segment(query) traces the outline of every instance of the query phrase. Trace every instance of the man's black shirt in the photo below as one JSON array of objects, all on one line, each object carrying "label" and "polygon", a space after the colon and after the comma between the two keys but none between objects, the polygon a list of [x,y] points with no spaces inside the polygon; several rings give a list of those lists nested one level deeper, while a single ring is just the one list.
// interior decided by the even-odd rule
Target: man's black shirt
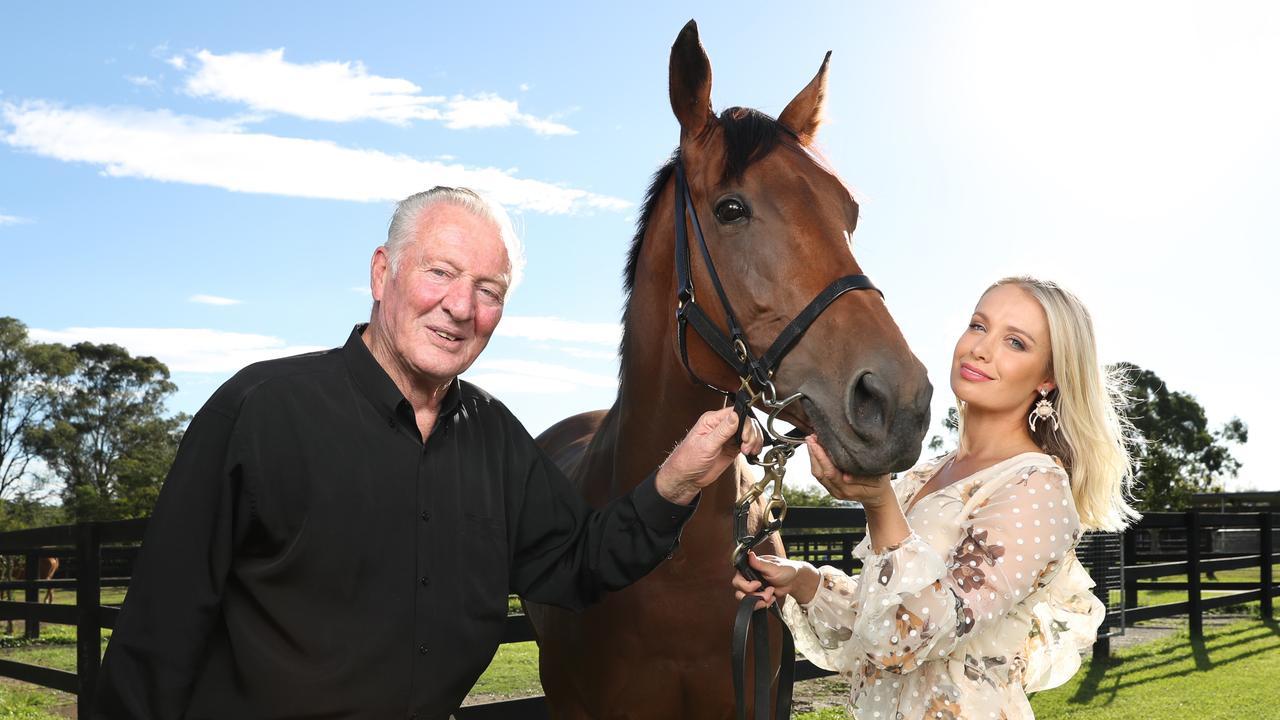
[{"label": "man's black shirt", "polygon": [[473,386],[455,379],[441,406],[435,428],[424,444],[409,404],[364,345],[358,326],[342,349],[253,364],[224,384],[191,421],[157,504],[99,678],[95,718],[444,718],[457,707],[495,652],[504,628],[508,591],[541,602],[578,609],[608,589],[618,589],[643,576],[670,552],[693,508],[669,503],[656,493],[652,476],[628,495],[593,513],[504,405]]}]

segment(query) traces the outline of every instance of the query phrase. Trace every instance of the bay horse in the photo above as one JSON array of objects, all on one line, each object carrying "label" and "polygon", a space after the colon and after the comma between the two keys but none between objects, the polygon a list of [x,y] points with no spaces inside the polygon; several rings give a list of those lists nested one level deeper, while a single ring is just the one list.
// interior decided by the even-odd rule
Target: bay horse
[{"label": "bay horse", "polygon": [[[723,406],[723,397],[691,376],[732,393],[740,379],[695,333],[688,333],[686,369],[676,337],[675,166],[682,163],[692,204],[727,297],[756,356],[833,279],[862,272],[852,253],[851,235],[858,218],[858,206],[848,189],[812,148],[824,101],[828,54],[816,76],[775,119],[748,108],[730,108],[717,117],[711,107],[711,66],[692,21],[681,31],[670,53],[670,101],[680,127],[680,146],[651,182],[625,270],[626,300],[618,398],[609,410],[579,414],[550,427],[537,441],[597,508],[632,489],[649,475],[703,412]],[[636,718],[713,720],[734,717],[729,636],[737,606],[731,588],[732,513],[737,494],[752,480],[741,460],[704,492],[673,556],[640,581],[579,613],[527,603],[540,648],[540,674],[552,717],[568,719]],[[781,417],[805,432],[814,432],[842,470],[865,476],[907,469],[917,458],[927,426],[931,386],[878,293],[849,291],[828,305],[780,365],[773,379],[781,394],[803,394]],[[706,264],[696,251],[690,271],[712,321],[725,328],[726,315],[715,301]],[[783,554],[782,542],[774,535],[756,552]],[[752,511],[752,522],[760,526],[763,504]]]},{"label": "bay horse", "polygon": [[[6,556],[0,559],[3,563],[3,570],[0,577],[7,581],[21,581],[27,579],[27,572],[26,563],[23,558]],[[61,564],[59,558],[51,556],[40,556],[38,563],[36,579],[41,580],[51,580]],[[52,604],[54,599],[54,591],[53,587],[46,587],[42,603],[47,604]],[[13,589],[6,589],[0,593],[0,599],[12,601],[13,597]],[[8,619],[7,624],[6,634],[13,635],[13,619]]]}]

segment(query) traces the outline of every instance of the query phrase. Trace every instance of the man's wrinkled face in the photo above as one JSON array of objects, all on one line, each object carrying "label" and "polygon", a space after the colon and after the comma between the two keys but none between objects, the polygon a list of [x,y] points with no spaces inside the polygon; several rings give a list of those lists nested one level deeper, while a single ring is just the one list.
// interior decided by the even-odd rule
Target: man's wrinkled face
[{"label": "man's wrinkled face", "polygon": [[379,305],[379,321],[401,365],[418,379],[442,385],[466,370],[484,349],[501,317],[511,275],[510,261],[498,227],[460,207],[441,203],[424,211],[418,221],[413,242],[404,248],[394,274],[382,249],[374,257],[372,293]]}]

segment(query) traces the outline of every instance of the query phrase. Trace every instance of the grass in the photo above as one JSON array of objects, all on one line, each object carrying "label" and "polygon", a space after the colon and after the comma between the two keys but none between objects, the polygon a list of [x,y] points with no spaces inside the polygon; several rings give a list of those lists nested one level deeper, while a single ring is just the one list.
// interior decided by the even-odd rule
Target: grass
[{"label": "grass", "polygon": [[73,696],[14,681],[0,680],[0,720],[63,720],[64,716],[51,713],[53,708],[65,705],[68,701],[58,695],[62,695],[74,702]]},{"label": "grass", "polygon": [[[1188,595],[1185,591],[1169,590],[1154,590],[1150,591],[1139,591],[1138,606],[1147,606],[1187,601]],[[1216,580],[1211,580],[1205,575],[1201,574],[1201,583],[1220,582],[1245,582],[1260,583],[1260,567],[1220,571],[1215,574]],[[1162,582],[1187,582],[1187,574],[1182,574],[1153,579]],[[1241,591],[1208,591],[1202,589],[1202,598],[1215,597]],[[1118,603],[1121,597],[1121,591],[1112,591],[1111,602]],[[1207,612],[1223,612],[1230,608],[1211,610]]]},{"label": "grass", "polygon": [[[1195,717],[1199,720],[1274,716],[1277,708],[1275,689],[1268,679],[1280,677],[1280,627],[1275,623],[1250,620],[1207,630],[1203,642],[1192,642],[1185,631],[1171,637],[1118,651],[1106,665],[1087,663],[1067,686],[1033,696],[1032,703],[1040,720],[1148,720],[1153,717]],[[503,644],[469,696],[469,702],[484,702],[541,694],[535,642]],[[0,657],[70,671],[75,669],[74,627],[42,625],[42,637],[36,641],[21,639],[21,622],[16,622],[17,637],[0,636]],[[66,716],[55,711],[74,703],[73,696],[12,681],[0,680],[0,720],[51,720]],[[1141,592],[1141,606],[1185,600],[1185,594],[1174,591]],[[847,720],[843,708],[827,708],[797,715],[795,720]],[[1218,573],[1218,581],[1247,582],[1258,578],[1258,571],[1245,569]],[[124,591],[112,589],[103,592],[103,604],[119,603]],[[55,596],[58,603],[74,603],[74,592],[66,591]],[[109,631],[104,631],[104,648]]]},{"label": "grass", "polygon": [[[1246,620],[1206,631],[1204,640],[1192,642],[1185,631],[1169,637],[1115,652],[1109,661],[1095,664],[1088,660],[1072,680],[1060,688],[1033,695],[1031,701],[1037,720],[1150,720],[1154,718],[1195,718],[1199,720],[1233,720],[1246,717],[1277,718],[1275,678],[1280,676],[1280,624],[1255,620]],[[843,708],[828,708],[796,715],[796,720],[849,720]]]},{"label": "grass", "polygon": [[1108,663],[1088,663],[1067,685],[1032,697],[1037,718],[1083,720],[1138,720],[1191,717],[1201,720],[1226,720],[1246,717],[1259,718],[1277,717],[1276,677],[1280,677],[1280,624],[1249,620],[1206,631],[1204,641],[1193,641],[1184,633],[1116,652]]},{"label": "grass", "polygon": [[476,702],[487,702],[510,698],[538,695],[543,693],[538,674],[538,649],[535,642],[507,643],[499,647],[494,659],[469,694],[469,700]]}]

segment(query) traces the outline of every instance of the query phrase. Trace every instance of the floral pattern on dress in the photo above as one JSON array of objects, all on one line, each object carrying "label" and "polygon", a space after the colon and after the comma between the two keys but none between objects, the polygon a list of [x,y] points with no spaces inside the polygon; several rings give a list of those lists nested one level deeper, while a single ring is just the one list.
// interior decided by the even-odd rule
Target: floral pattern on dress
[{"label": "floral pattern on dress", "polygon": [[1093,584],[1073,553],[1081,531],[1067,474],[1046,455],[1028,452],[935,491],[908,505],[946,458],[928,462],[901,477],[895,487],[913,532],[897,546],[876,552],[868,538],[854,552],[863,561],[864,575],[850,577],[834,568],[822,567],[818,593],[804,608],[788,597],[782,613],[796,636],[797,647],[817,665],[846,673],[852,684],[850,702],[855,718],[928,718],[1028,720],[1032,715],[1025,693],[1063,683],[1079,668],[1079,651],[1092,642],[1105,610],[1089,589]]}]

